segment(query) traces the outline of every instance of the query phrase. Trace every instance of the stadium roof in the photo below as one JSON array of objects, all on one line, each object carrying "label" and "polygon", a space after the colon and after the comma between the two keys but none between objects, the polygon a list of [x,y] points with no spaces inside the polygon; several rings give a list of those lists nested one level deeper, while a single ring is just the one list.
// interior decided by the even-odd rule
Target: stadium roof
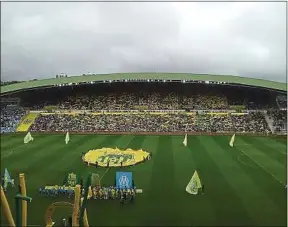
[{"label": "stadium roof", "polygon": [[1,94],[3,94],[17,91],[36,88],[47,87],[53,86],[61,84],[77,83],[85,83],[93,81],[96,82],[115,80],[119,81],[120,80],[158,80],[179,81],[183,80],[188,81],[204,81],[221,82],[225,82],[229,84],[235,84],[248,86],[259,87],[278,90],[283,91],[287,91],[286,83],[271,81],[262,79],[248,78],[226,75],[210,75],[202,74],[168,73],[116,73],[114,74],[100,74],[65,77],[37,80],[23,82],[9,85],[1,86]]}]

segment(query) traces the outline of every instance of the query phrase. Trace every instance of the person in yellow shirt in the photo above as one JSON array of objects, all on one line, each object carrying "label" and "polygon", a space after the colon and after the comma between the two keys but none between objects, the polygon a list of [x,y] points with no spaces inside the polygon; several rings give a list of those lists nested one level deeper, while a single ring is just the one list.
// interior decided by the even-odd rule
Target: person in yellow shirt
[{"label": "person in yellow shirt", "polygon": [[101,187],[99,190],[99,198],[102,199],[103,197],[103,191]]},{"label": "person in yellow shirt", "polygon": [[97,197],[97,192],[96,187],[93,187],[93,198],[96,199]]},{"label": "person in yellow shirt", "polygon": [[92,190],[90,185],[88,189],[88,194],[87,198],[90,199],[93,195]]}]

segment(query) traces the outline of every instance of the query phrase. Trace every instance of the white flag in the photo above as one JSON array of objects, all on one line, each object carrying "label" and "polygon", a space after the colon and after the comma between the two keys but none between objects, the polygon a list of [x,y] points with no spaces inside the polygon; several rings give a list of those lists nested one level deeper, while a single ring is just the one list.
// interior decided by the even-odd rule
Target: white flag
[{"label": "white flag", "polygon": [[183,142],[184,146],[187,146],[187,134],[186,134]]},{"label": "white flag", "polygon": [[65,139],[65,143],[68,144],[69,140],[70,142],[69,132],[67,132],[66,135]]},{"label": "white flag", "polygon": [[30,132],[28,132],[24,138],[24,143],[26,144],[30,142],[31,141],[33,141],[33,138]]},{"label": "white flag", "polygon": [[202,188],[202,185],[197,171],[195,169],[195,171],[191,179],[186,187],[186,192],[188,192],[190,194],[196,195],[198,193],[198,189]]},{"label": "white flag", "polygon": [[233,147],[234,145],[235,138],[235,134],[233,134],[233,136],[231,138],[229,143],[230,147]]}]

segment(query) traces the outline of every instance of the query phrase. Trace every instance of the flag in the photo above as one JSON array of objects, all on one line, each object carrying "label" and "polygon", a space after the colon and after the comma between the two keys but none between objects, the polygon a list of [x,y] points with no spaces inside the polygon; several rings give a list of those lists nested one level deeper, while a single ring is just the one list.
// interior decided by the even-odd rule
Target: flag
[{"label": "flag", "polygon": [[30,132],[28,132],[26,136],[24,138],[24,143],[26,144],[30,142],[31,141],[33,141],[33,138]]},{"label": "flag", "polygon": [[183,142],[184,146],[187,146],[187,134],[185,134],[185,137]]},{"label": "flag", "polygon": [[235,133],[231,138],[229,143],[230,147],[233,147],[234,145],[235,137]]},{"label": "flag", "polygon": [[5,168],[4,175],[4,188],[6,189],[8,185],[8,183],[11,183],[13,187],[14,183],[14,179],[12,179],[7,169],[8,168]]},{"label": "flag", "polygon": [[69,133],[68,131],[66,134],[65,141],[65,142],[67,145],[70,139],[69,134]]},{"label": "flag", "polygon": [[93,195],[92,191],[91,186],[89,186],[88,191],[87,199],[90,199]]},{"label": "flag", "polygon": [[192,194],[196,195],[198,193],[198,189],[202,188],[201,182],[197,171],[195,169],[195,171],[191,179],[186,187],[186,192],[190,193],[188,194]]}]

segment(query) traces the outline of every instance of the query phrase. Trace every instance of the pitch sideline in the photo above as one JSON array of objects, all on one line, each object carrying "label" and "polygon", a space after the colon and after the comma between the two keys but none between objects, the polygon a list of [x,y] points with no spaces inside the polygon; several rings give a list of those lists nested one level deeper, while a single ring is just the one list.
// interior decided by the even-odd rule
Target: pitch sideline
[{"label": "pitch sideline", "polygon": [[255,166],[250,165],[246,163],[246,162],[241,160],[241,156],[245,156],[243,154],[242,155],[238,155],[237,158],[238,162],[240,162],[242,164],[251,168],[255,168]]},{"label": "pitch sideline", "polygon": [[12,155],[14,152],[14,150],[24,146],[26,144],[21,144],[23,145],[20,145],[12,149],[6,154],[5,153],[2,157],[1,155],[1,160]]},{"label": "pitch sideline", "polygon": [[284,186],[286,185],[282,182],[282,181],[277,178],[264,167],[260,164],[258,163],[249,156],[239,148],[237,149],[239,150],[250,159],[257,165],[260,167],[271,176],[280,183]]}]

